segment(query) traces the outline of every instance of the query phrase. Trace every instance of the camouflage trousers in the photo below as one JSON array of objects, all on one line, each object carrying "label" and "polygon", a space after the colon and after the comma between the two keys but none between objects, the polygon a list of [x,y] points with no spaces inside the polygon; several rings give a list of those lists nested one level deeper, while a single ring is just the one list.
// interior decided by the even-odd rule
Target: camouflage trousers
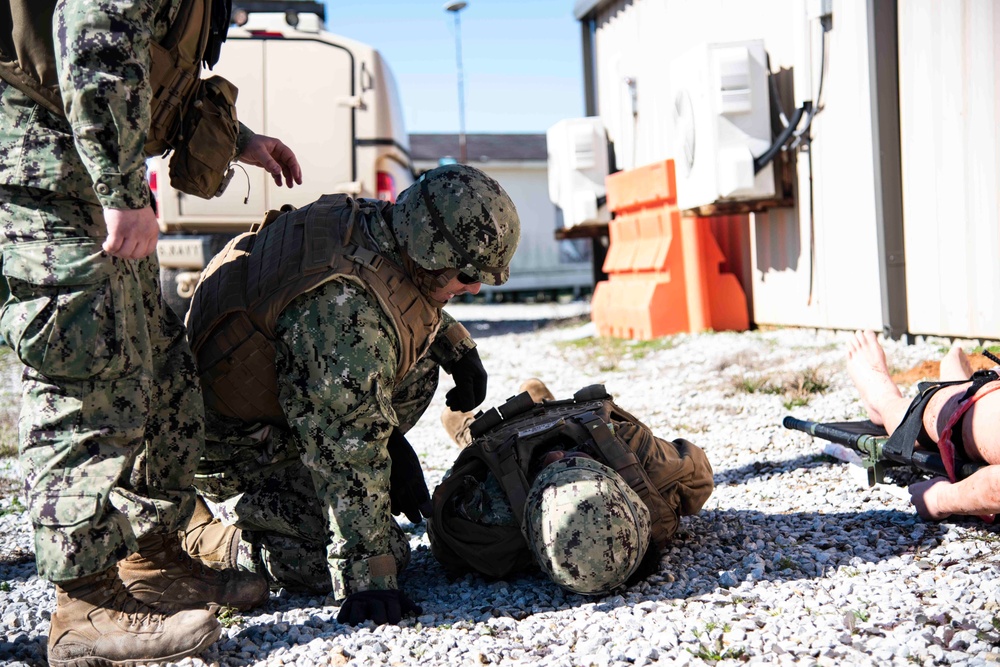
[{"label": "camouflage trousers", "polygon": [[[283,587],[289,590],[325,594],[333,591],[326,548],[331,539],[328,521],[318,500],[312,473],[304,464],[290,431],[272,426],[246,427],[239,422],[209,412],[206,418],[207,438],[205,454],[196,477],[196,486],[203,495],[217,505],[217,514],[225,521],[241,528],[243,539],[239,556],[241,565],[268,577],[273,588]],[[414,425],[426,410],[436,390],[439,372],[439,365],[428,358],[419,363],[403,380],[393,393],[392,404],[404,433]],[[402,572],[408,564],[410,556],[409,540],[397,523],[390,519],[390,546],[397,572]]]},{"label": "camouflage trousers", "polygon": [[204,443],[202,402],[193,358],[185,340],[182,322],[161,299],[157,257],[129,261],[112,257],[100,250],[106,232],[101,209],[96,205],[37,189],[0,186],[0,260],[2,264],[0,336],[24,364],[18,445],[29,511],[34,530],[38,574],[57,583],[104,570],[137,549],[137,538],[152,532],[176,530],[193,510],[193,477]]}]

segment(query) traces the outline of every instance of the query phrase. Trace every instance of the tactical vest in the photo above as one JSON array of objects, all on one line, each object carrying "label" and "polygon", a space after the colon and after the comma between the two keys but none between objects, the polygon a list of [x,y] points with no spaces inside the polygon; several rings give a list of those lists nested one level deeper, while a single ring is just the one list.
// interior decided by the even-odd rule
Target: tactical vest
[{"label": "tactical vest", "polygon": [[335,278],[345,277],[361,284],[376,297],[394,327],[398,340],[397,382],[418,363],[432,343],[441,319],[441,311],[430,303],[400,267],[367,247],[357,216],[376,216],[389,203],[356,199],[340,194],[326,195],[300,210],[269,212],[261,228],[235,237],[206,267],[194,295],[187,318],[188,338],[197,360],[206,406],[224,415],[250,422],[286,423],[279,401],[275,359],[275,328],[279,315],[293,299]]},{"label": "tactical vest", "polygon": [[488,576],[501,577],[534,562],[518,526],[484,526],[457,516],[450,510],[453,497],[466,491],[467,475],[482,481],[490,471],[500,484],[519,523],[523,516],[534,465],[547,450],[582,451],[614,469],[642,499],[651,513],[652,541],[662,548],[678,528],[678,511],[686,500],[675,499],[673,487],[683,478],[692,476],[701,481],[693,501],[697,511],[712,492],[711,469],[693,471],[685,458],[676,455],[678,449],[695,446],[679,439],[670,444],[655,437],[647,426],[615,404],[602,385],[592,385],[577,392],[572,399],[534,404],[527,391],[477,417],[470,427],[473,442],[460,453],[449,475],[433,493],[433,516],[428,529],[433,553],[444,566],[460,570],[471,567]]},{"label": "tactical vest", "polygon": [[[217,44],[209,44],[212,20],[212,4],[221,0],[183,0],[170,29],[161,43],[151,42],[151,70],[148,77],[151,90],[151,122],[144,148],[147,155],[163,154],[178,139],[183,113],[196,91],[203,57],[207,51],[217,54]],[[39,104],[59,116],[65,116],[57,78],[54,47],[52,38],[54,9],[58,0],[10,0],[10,26],[6,21],[6,16],[0,17],[0,77],[21,90]]]}]

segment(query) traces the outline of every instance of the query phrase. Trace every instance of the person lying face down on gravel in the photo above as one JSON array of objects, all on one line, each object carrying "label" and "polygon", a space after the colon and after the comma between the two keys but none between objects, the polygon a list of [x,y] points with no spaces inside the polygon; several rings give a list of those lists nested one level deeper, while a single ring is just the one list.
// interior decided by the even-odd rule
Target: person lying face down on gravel
[{"label": "person lying face down on gravel", "polygon": [[540,567],[560,587],[583,595],[602,595],[639,580],[660,569],[660,551],[676,533],[680,516],[698,513],[714,489],[712,468],[702,449],[683,439],[668,441],[655,437],[648,427],[613,403],[603,386],[593,385],[578,392],[573,399],[557,401],[541,381],[532,378],[521,386],[522,394],[480,416],[445,409],[441,420],[452,439],[464,449],[433,495],[433,516],[427,521],[432,553],[452,573],[474,571],[495,579]]},{"label": "person lying face down on gravel", "polygon": [[[940,378],[943,383],[933,394],[922,408],[922,424],[926,437],[917,438],[917,446],[940,448],[943,458],[951,451],[972,461],[988,464],[972,475],[960,481],[937,477],[910,485],[909,490],[912,502],[920,516],[926,519],[941,520],[954,514],[986,516],[1000,514],[1000,413],[1000,381],[986,377],[973,388],[971,364],[961,348],[955,345],[940,363]],[[872,422],[883,426],[890,435],[900,427],[912,402],[904,397],[890,376],[884,351],[872,331],[857,331],[849,344],[847,369]]]}]

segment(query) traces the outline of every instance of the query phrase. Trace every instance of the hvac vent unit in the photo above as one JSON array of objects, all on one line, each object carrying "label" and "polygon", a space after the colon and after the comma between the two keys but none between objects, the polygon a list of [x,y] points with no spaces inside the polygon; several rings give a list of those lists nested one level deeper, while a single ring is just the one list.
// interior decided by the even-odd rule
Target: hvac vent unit
[{"label": "hvac vent unit", "polygon": [[549,195],[551,201],[562,210],[564,227],[607,222],[610,218],[604,202],[605,192],[604,180],[608,173],[608,150],[606,133],[599,117],[563,119],[547,130],[548,173]]},{"label": "hvac vent unit", "polygon": [[764,154],[772,144],[766,54],[762,40],[744,42],[704,45],[685,53],[671,63],[674,153],[679,209],[692,209],[725,203],[770,199],[776,195],[773,166],[769,163],[755,173],[754,158]]}]

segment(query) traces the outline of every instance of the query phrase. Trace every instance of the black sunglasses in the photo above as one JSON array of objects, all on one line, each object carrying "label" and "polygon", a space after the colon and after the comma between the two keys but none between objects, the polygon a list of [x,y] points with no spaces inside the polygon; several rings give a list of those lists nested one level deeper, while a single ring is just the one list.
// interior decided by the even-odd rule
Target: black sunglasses
[{"label": "black sunglasses", "polygon": [[480,282],[478,278],[472,277],[464,273],[460,272],[457,277],[460,283],[466,285],[476,284],[474,283]]}]

